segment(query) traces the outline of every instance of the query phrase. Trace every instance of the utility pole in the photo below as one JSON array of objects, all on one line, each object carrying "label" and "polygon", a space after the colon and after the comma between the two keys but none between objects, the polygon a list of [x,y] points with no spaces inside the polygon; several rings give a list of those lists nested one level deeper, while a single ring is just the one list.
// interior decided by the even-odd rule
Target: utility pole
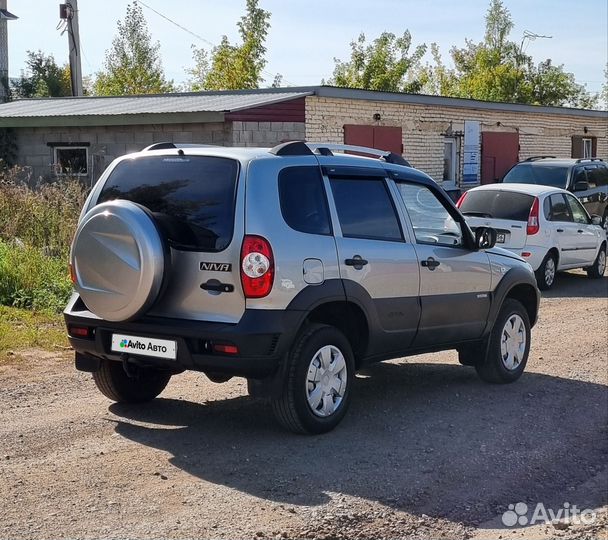
[{"label": "utility pole", "polygon": [[9,68],[8,45],[8,34],[7,21],[19,18],[7,11],[7,0],[0,0],[0,102],[7,100],[9,96]]},{"label": "utility pole", "polygon": [[60,18],[66,21],[66,27],[68,35],[69,49],[69,59],[71,79],[72,96],[83,96],[83,91],[81,61],[81,54],[79,32],[78,13],[79,15],[77,0],[69,0],[64,4],[60,4]]}]

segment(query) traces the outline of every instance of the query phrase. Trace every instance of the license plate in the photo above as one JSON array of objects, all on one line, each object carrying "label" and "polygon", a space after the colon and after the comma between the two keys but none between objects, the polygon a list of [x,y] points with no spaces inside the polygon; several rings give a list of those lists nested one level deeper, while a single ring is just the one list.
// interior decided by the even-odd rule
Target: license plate
[{"label": "license plate", "polygon": [[170,359],[176,360],[177,354],[177,341],[118,334],[113,334],[112,339],[111,350],[115,352],[137,355]]},{"label": "license plate", "polygon": [[504,243],[506,238],[506,237],[505,233],[500,233],[498,234],[497,235],[497,243]]}]

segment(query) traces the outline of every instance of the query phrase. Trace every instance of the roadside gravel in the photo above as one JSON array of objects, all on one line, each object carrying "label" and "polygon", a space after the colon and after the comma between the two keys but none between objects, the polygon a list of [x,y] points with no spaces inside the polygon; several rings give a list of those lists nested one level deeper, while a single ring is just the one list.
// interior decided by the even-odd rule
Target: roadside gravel
[{"label": "roadside gravel", "polygon": [[[274,422],[268,404],[248,397],[243,379],[216,385],[195,372],[177,376],[157,401],[139,407],[111,404],[96,391],[89,375],[75,372],[68,355],[34,350],[17,354],[11,363],[0,366],[0,538],[25,539],[60,538],[446,538],[606,538],[608,479],[608,279],[593,281],[575,272],[561,276],[555,290],[542,299],[540,322],[533,331],[533,343],[526,375],[514,385],[497,386],[480,383],[472,369],[458,365],[455,352],[413,357],[374,366],[357,377],[353,406],[344,422],[332,434],[316,437],[295,436],[281,431]],[[565,502],[601,512],[594,525],[549,525],[504,529],[500,515],[518,501],[560,510]]]}]

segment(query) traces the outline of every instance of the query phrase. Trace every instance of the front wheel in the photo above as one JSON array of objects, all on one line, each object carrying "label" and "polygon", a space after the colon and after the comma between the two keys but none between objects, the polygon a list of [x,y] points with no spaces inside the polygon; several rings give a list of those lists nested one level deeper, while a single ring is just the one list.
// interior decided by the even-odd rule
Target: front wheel
[{"label": "front wheel", "polygon": [[494,383],[506,383],[513,382],[519,378],[525,369],[529,353],[531,338],[531,330],[528,313],[522,304],[516,300],[509,298],[504,301],[491,333],[490,340],[486,356],[483,361],[475,365],[478,374],[483,381]]},{"label": "front wheel", "polygon": [[93,379],[101,393],[113,401],[123,403],[137,403],[149,401],[157,397],[166,387],[171,377],[171,373],[150,368],[137,367],[130,376],[126,373],[121,362],[116,361],[102,360],[100,369],[93,373]]},{"label": "front wheel", "polygon": [[554,285],[557,268],[557,264],[555,255],[551,253],[548,253],[535,274],[539,290],[549,290]]},{"label": "front wheel", "polygon": [[305,328],[300,334],[286,360],[284,384],[280,395],[273,398],[272,403],[273,411],[280,424],[288,430],[298,433],[318,434],[330,431],[337,426],[346,413],[350,402],[355,371],[353,354],[347,338],[336,328],[324,325],[315,324]]},{"label": "front wheel", "polygon": [[604,243],[601,247],[594,263],[591,267],[587,268],[587,274],[589,278],[596,279],[602,278],[605,272],[606,266],[606,246]]}]

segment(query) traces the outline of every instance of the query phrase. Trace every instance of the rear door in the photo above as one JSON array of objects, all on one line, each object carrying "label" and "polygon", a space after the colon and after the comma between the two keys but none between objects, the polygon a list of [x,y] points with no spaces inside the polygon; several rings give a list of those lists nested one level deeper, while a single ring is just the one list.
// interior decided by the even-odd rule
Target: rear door
[{"label": "rear door", "polygon": [[165,290],[150,313],[169,317],[226,322],[238,322],[244,313],[245,301],[240,282],[240,247],[243,231],[243,219],[244,189],[236,189],[245,182],[243,169],[238,160],[212,156],[152,155],[123,160],[112,171],[99,194],[98,203],[115,199],[125,199],[142,205],[151,212],[169,250],[170,265],[166,270]]},{"label": "rear door", "polygon": [[557,193],[549,196],[548,199],[550,208],[547,219],[552,222],[559,253],[559,267],[567,266],[576,264],[576,254],[578,234],[576,233],[577,227],[574,226],[572,215],[563,193]]},{"label": "rear door", "polygon": [[340,275],[344,284],[347,300],[357,303],[366,312],[370,327],[371,340],[370,347],[379,353],[405,350],[413,341],[418,326],[420,314],[419,294],[419,267],[414,247],[402,229],[396,208],[383,172],[365,171],[352,167],[334,168],[326,179],[334,222],[334,229],[338,254]]},{"label": "rear door", "polygon": [[490,305],[491,289],[491,272],[489,259],[485,251],[472,251],[463,231],[466,226],[462,218],[436,189],[423,185],[398,181],[396,185],[410,220],[420,267],[421,322],[414,346],[425,347],[450,342],[479,338],[485,328]]},{"label": "rear door", "polygon": [[467,192],[459,207],[473,231],[478,226],[489,226],[495,228],[497,232],[497,245],[515,251],[521,250],[525,246],[527,237],[526,233],[528,220],[534,197],[527,194],[497,189],[481,189]]}]

